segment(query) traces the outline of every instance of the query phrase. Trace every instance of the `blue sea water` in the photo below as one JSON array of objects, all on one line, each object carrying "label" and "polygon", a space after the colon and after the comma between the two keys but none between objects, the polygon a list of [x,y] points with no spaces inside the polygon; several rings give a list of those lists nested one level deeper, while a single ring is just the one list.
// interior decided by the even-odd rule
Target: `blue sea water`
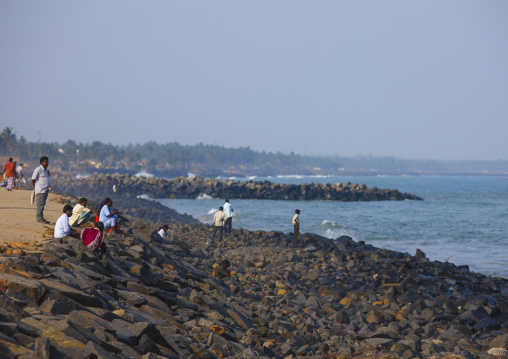
[{"label": "blue sea water", "polygon": [[[233,178],[242,181],[252,180],[285,183],[352,183],[365,184],[369,187],[392,188],[422,197],[425,201],[402,201],[356,202],[352,203],[321,201],[230,200],[234,209],[233,228],[243,228],[251,230],[276,230],[286,232],[292,231],[291,219],[296,208],[300,209],[301,232],[315,233],[334,240],[342,235],[348,235],[357,241],[362,240],[377,247],[415,254],[417,248],[425,252],[430,260],[448,261],[460,265],[468,264],[472,271],[508,278],[508,177],[476,176],[463,177],[459,176],[343,176],[317,177],[295,176],[277,176],[279,177]],[[211,223],[214,211],[224,204],[224,199],[160,199],[161,203],[182,213],[187,213],[205,223]]]}]

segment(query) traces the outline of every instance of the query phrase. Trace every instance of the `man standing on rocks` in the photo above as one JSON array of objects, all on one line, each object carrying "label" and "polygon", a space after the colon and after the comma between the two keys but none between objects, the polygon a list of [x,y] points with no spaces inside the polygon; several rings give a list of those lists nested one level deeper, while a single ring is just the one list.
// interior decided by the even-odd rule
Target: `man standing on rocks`
[{"label": "man standing on rocks", "polygon": [[224,213],[226,214],[227,218],[224,225],[224,232],[227,234],[231,234],[232,226],[232,215],[233,209],[230,203],[229,204],[229,199],[227,199],[225,200],[224,209]]},{"label": "man standing on rocks", "polygon": [[47,224],[51,223],[45,219],[43,214],[45,205],[47,200],[50,184],[50,173],[48,169],[49,161],[48,156],[44,156],[40,158],[40,163],[41,165],[34,170],[32,178],[32,185],[33,185],[36,197],[37,208],[36,213],[36,218],[38,222]]},{"label": "man standing on rocks", "polygon": [[295,210],[295,214],[292,220],[292,222],[294,229],[293,243],[294,247],[298,242],[299,232],[300,221],[299,218],[300,211],[301,210],[297,209]]},{"label": "man standing on rocks", "polygon": [[223,211],[223,207],[219,207],[219,210],[214,214],[213,223],[213,229],[212,236],[210,242],[214,242],[213,241],[218,230],[219,234],[218,242],[222,242],[223,231],[224,221],[228,218],[224,212]]}]

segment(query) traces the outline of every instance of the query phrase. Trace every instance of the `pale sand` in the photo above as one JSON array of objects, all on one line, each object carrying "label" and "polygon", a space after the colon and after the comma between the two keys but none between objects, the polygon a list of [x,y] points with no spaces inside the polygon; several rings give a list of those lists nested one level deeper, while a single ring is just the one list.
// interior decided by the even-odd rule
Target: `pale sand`
[{"label": "pale sand", "polygon": [[[46,224],[38,223],[35,216],[36,206],[30,204],[31,191],[25,190],[13,190],[9,192],[4,188],[0,188],[0,245],[14,243],[35,244],[44,242],[49,238],[53,238],[54,227],[55,223],[62,213],[64,204],[60,203],[64,199],[60,196],[50,193],[44,211],[44,216],[52,224]],[[20,248],[27,249],[22,246],[15,246]]]}]

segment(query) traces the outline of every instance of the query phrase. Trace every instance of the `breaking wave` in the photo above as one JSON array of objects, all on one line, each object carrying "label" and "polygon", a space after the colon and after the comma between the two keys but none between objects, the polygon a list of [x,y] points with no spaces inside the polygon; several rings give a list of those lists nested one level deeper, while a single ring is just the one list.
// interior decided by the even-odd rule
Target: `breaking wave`
[{"label": "breaking wave", "polygon": [[197,200],[205,200],[214,199],[213,197],[205,193],[201,193],[197,198]]},{"label": "breaking wave", "polygon": [[154,177],[154,175],[149,173],[145,171],[143,171],[136,173],[135,176],[138,177]]}]

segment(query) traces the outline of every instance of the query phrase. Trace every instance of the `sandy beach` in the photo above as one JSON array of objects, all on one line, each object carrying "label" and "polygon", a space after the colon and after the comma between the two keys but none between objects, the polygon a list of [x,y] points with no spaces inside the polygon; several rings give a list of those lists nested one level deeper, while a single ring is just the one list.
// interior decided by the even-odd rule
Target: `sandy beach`
[{"label": "sandy beach", "polygon": [[52,224],[42,224],[37,222],[35,216],[36,205],[30,205],[30,199],[31,191],[27,190],[14,190],[9,192],[3,188],[0,191],[0,211],[1,215],[0,234],[0,244],[13,243],[36,244],[45,240],[53,237],[54,224],[62,212],[63,205],[61,196],[50,193],[44,211],[44,216]]}]

